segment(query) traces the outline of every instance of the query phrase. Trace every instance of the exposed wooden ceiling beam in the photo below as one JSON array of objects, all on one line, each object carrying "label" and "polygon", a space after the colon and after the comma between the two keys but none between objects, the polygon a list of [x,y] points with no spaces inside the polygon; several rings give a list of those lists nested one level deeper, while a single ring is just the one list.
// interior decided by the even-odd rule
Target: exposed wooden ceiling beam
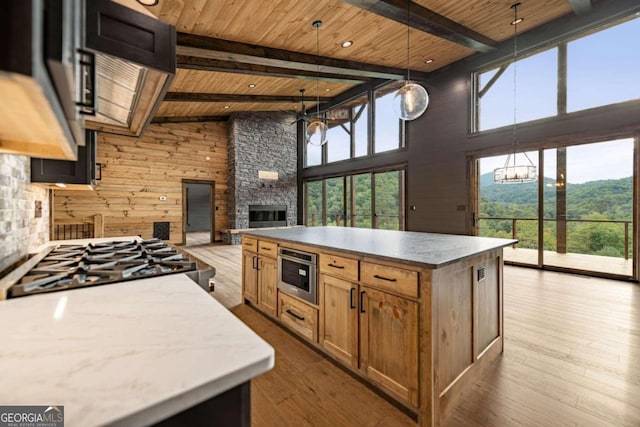
[{"label": "exposed wooden ceiling beam", "polygon": [[227,121],[230,117],[227,115],[222,115],[220,116],[162,116],[154,117],[151,122],[152,123],[160,124],[165,123],[176,123],[199,122],[216,122]]},{"label": "exposed wooden ceiling beam", "polygon": [[[381,79],[401,80],[406,78],[407,70],[398,68],[338,59],[237,42],[178,32],[177,37],[177,55],[200,57],[232,62],[307,71],[342,75],[347,76],[362,76],[370,78]],[[429,73],[418,71],[411,71],[412,77],[417,80],[424,80],[428,78]]]},{"label": "exposed wooden ceiling beam", "polygon": [[480,52],[492,51],[497,43],[493,40],[412,1],[409,3],[410,14],[408,18],[407,9],[408,4],[406,0],[341,0],[344,2],[384,17],[436,36],[470,48]]},{"label": "exposed wooden ceiling beam", "polygon": [[393,80],[388,80],[378,79],[352,88],[337,95],[327,102],[320,104],[319,108],[319,112],[324,112],[348,102],[363,96],[367,91],[372,89],[375,90],[393,82]]},{"label": "exposed wooden ceiling beam", "polygon": [[[246,103],[287,103],[287,104],[300,102],[301,96],[284,96],[262,95],[229,94],[178,92],[168,92],[163,101],[199,102],[223,102]],[[320,97],[319,100],[324,103],[333,99],[330,97]],[[317,97],[309,97],[309,101],[316,101]]]},{"label": "exposed wooden ceiling beam", "polygon": [[177,55],[177,68],[208,71],[244,74],[277,77],[313,80],[318,79],[321,81],[337,83],[351,83],[358,84],[371,80],[371,78],[363,76],[350,76],[337,74],[323,73],[318,74],[317,71],[298,70],[293,69],[227,61],[208,58],[182,55]]},{"label": "exposed wooden ceiling beam", "polygon": [[575,14],[579,15],[585,13],[590,12],[592,8],[591,1],[592,0],[568,0]]}]

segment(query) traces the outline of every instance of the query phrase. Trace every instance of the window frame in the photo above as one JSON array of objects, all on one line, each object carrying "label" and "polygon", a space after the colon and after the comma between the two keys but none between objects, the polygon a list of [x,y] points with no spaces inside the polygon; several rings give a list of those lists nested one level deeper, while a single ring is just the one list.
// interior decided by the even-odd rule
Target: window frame
[{"label": "window frame", "polygon": [[[608,109],[630,104],[640,104],[640,98],[601,105],[574,111],[567,113],[567,69],[568,65],[567,58],[569,43],[609,29],[636,19],[640,21],[640,17],[636,14],[631,14],[604,24],[552,42],[523,53],[517,57],[517,62],[552,49],[558,48],[556,103],[556,114],[538,119],[517,122],[518,125],[540,124],[556,120],[564,117],[576,115],[589,111],[600,109]],[[487,129],[479,130],[480,110],[480,99],[478,95],[481,90],[480,85],[480,75],[486,72],[505,65],[507,68],[514,62],[512,54],[509,58],[504,58],[484,64],[471,72],[470,79],[471,84],[469,117],[470,125],[468,135],[472,136],[488,134],[505,130],[514,125],[513,124]]]}]

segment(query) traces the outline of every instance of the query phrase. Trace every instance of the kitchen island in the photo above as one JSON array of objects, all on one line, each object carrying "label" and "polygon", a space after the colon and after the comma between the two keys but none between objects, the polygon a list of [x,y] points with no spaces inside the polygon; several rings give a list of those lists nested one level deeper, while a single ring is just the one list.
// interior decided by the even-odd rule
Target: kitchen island
[{"label": "kitchen island", "polygon": [[[290,229],[246,231],[243,236],[243,299],[305,339],[310,344],[416,413],[421,426],[439,426],[470,387],[503,351],[503,270],[502,247],[514,244],[515,240],[439,234],[334,227],[299,227]],[[283,250],[288,255],[317,258],[317,269],[300,264],[300,293],[288,286],[279,286],[282,257],[278,254]],[[316,278],[317,297],[308,298],[314,283],[307,275]],[[292,267],[293,274],[286,280],[295,281],[296,268]]]},{"label": "kitchen island", "polygon": [[233,419],[240,425],[249,425],[249,383],[251,379],[271,369],[274,364],[274,349],[184,274],[174,274],[160,277],[43,294],[0,301],[0,369],[2,376],[0,383],[0,405],[64,405],[65,426],[131,426],[156,424],[168,425],[182,417],[190,425],[211,425],[222,420]]}]

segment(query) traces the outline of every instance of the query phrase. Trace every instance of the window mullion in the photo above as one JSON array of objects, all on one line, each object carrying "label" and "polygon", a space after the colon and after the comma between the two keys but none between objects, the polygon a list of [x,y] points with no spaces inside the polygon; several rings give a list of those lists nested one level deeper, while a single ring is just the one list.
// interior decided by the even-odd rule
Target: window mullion
[{"label": "window mullion", "polygon": [[557,66],[558,70],[557,85],[557,112],[559,116],[567,113],[567,42],[558,44],[558,57]]}]

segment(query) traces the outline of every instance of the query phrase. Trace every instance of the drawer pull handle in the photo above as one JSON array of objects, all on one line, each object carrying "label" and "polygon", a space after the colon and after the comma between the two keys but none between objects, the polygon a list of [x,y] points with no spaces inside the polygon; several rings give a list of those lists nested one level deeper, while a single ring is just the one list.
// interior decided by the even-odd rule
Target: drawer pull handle
[{"label": "drawer pull handle", "polygon": [[342,266],[336,265],[332,263],[329,263],[328,266],[334,268],[339,269],[343,269],[346,267]]},{"label": "drawer pull handle", "polygon": [[304,321],[305,319],[304,317],[300,316],[289,309],[288,310],[287,308],[286,313],[297,319],[301,321]]},{"label": "drawer pull handle", "polygon": [[354,294],[355,288],[351,288],[350,291],[350,309],[354,309],[355,307]]},{"label": "drawer pull handle", "polygon": [[260,249],[264,250],[271,251],[272,249],[268,247],[261,247]]},{"label": "drawer pull handle", "polygon": [[376,274],[376,275],[372,276],[375,278],[391,282],[395,282],[398,280],[395,278],[389,278],[381,276]]},{"label": "drawer pull handle", "polygon": [[365,313],[364,306],[364,299],[365,291],[361,291],[360,294],[360,299],[359,303],[360,307],[360,313]]}]

